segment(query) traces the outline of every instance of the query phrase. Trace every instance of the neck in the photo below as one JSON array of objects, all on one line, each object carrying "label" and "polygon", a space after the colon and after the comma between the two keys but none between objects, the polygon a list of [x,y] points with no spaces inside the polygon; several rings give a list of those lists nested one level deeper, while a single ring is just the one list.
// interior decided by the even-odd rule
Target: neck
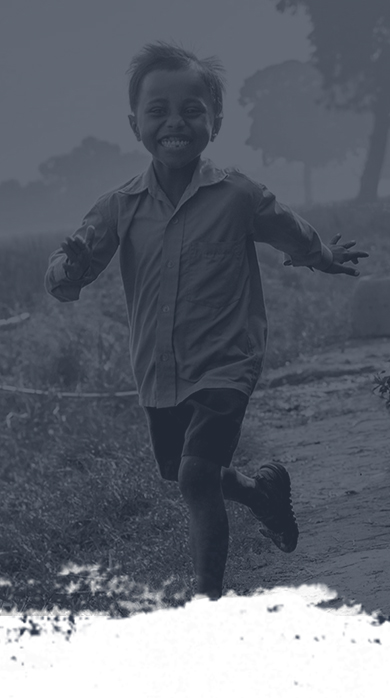
[{"label": "neck", "polygon": [[192,180],[193,174],[199,162],[200,156],[195,159],[182,168],[176,169],[166,167],[161,162],[153,160],[153,165],[158,182],[161,187],[168,197],[172,194],[178,196],[180,193],[180,198],[182,194]]}]

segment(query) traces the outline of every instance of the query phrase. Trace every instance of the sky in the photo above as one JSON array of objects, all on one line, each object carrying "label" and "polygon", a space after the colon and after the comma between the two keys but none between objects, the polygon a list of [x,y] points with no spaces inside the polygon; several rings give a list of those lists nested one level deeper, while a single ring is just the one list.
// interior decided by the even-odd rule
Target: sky
[{"label": "sky", "polygon": [[[227,69],[227,92],[223,127],[215,143],[204,153],[220,166],[234,165],[253,175],[262,167],[261,154],[246,145],[251,123],[244,108],[238,104],[239,91],[245,79],[261,68],[290,59],[308,60],[312,52],[307,38],[311,26],[304,12],[281,14],[275,10],[276,0],[113,0],[2,0],[0,31],[0,92],[1,96],[0,161],[0,182],[14,177],[24,184],[39,177],[38,165],[51,156],[69,152],[89,135],[120,145],[123,151],[142,150],[132,134],[128,122],[127,80],[126,71],[132,56],[147,42],[158,40],[179,42],[202,57],[217,54]],[[329,177],[329,171],[316,173],[317,199],[329,187],[324,198],[337,198],[339,185],[344,184],[343,195],[352,195],[360,174],[353,161],[348,174],[339,172],[338,176]],[[271,185],[277,185],[288,203],[301,188],[301,174],[291,166],[270,168]]]},{"label": "sky", "polygon": [[217,54],[226,67],[228,83],[223,130],[207,155],[223,166],[230,164],[254,168],[260,155],[244,144],[251,126],[245,111],[238,103],[239,90],[245,78],[267,65],[291,58],[308,60],[310,49],[306,36],[310,26],[303,15],[293,17],[277,13],[273,0],[198,0],[192,3],[185,0],[47,0],[3,0],[0,34],[0,92],[1,96],[0,163],[0,181],[14,177],[23,183],[37,178],[39,164],[52,155],[68,152],[86,136],[91,135],[119,144],[125,152],[140,148],[129,130],[126,71],[133,54],[147,42],[157,40],[178,41],[202,57]]}]

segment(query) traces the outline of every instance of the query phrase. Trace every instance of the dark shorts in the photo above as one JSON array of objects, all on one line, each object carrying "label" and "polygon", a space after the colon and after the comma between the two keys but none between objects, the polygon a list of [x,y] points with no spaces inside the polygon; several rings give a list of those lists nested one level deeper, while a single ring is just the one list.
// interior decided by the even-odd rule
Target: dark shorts
[{"label": "dark shorts", "polygon": [[203,389],[193,394],[175,407],[163,408],[145,407],[151,441],[155,457],[161,475],[164,479],[176,481],[182,456],[190,456],[202,458],[221,466],[229,467],[240,437],[242,423],[249,399],[243,392],[233,389]]}]

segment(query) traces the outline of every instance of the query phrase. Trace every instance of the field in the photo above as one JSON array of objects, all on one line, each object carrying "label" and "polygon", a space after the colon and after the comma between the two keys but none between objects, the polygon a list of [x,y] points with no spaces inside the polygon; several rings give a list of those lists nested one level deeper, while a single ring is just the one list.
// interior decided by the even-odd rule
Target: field
[{"label": "field", "polygon": [[[181,604],[191,595],[186,585],[192,571],[186,541],[187,514],[175,485],[160,481],[150,449],[143,414],[134,397],[110,398],[61,397],[62,393],[129,391],[134,388],[128,359],[126,315],[116,260],[94,285],[83,291],[82,298],[77,304],[60,304],[43,293],[43,278],[49,254],[65,233],[0,238],[0,319],[28,311],[32,317],[15,329],[0,330],[0,384],[46,391],[45,395],[0,391],[0,470],[2,502],[0,513],[0,594],[3,611],[36,609],[49,612],[54,606],[77,613],[89,610],[125,615],[137,608],[148,608],[153,602],[153,592],[159,592],[161,602],[170,605]],[[347,276],[335,276],[282,267],[281,255],[269,247],[258,246],[270,327],[270,334],[266,368],[280,367],[300,355],[345,341],[350,334],[349,307],[356,281]],[[361,264],[362,274],[388,275],[390,254],[390,202],[384,200],[373,206],[363,206],[347,203],[313,208],[301,213],[316,226],[325,242],[340,231],[343,242],[354,238],[371,256]],[[245,569],[245,554],[240,552],[240,538],[236,536],[230,547]],[[239,449],[235,463],[244,469],[247,461]],[[149,599],[144,584],[151,590]]]}]

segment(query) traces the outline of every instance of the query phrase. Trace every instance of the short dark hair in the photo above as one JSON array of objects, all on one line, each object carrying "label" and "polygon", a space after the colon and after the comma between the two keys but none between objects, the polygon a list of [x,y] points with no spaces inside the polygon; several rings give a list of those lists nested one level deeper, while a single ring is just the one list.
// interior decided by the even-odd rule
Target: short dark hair
[{"label": "short dark hair", "polygon": [[130,77],[129,84],[129,97],[130,107],[134,113],[138,103],[140,90],[143,80],[147,74],[155,70],[178,70],[187,68],[195,64],[199,69],[201,76],[209,90],[213,103],[215,116],[222,116],[223,104],[223,96],[225,89],[224,67],[216,56],[200,59],[193,53],[177,45],[159,41],[159,42],[146,44],[132,59],[127,73]]}]

